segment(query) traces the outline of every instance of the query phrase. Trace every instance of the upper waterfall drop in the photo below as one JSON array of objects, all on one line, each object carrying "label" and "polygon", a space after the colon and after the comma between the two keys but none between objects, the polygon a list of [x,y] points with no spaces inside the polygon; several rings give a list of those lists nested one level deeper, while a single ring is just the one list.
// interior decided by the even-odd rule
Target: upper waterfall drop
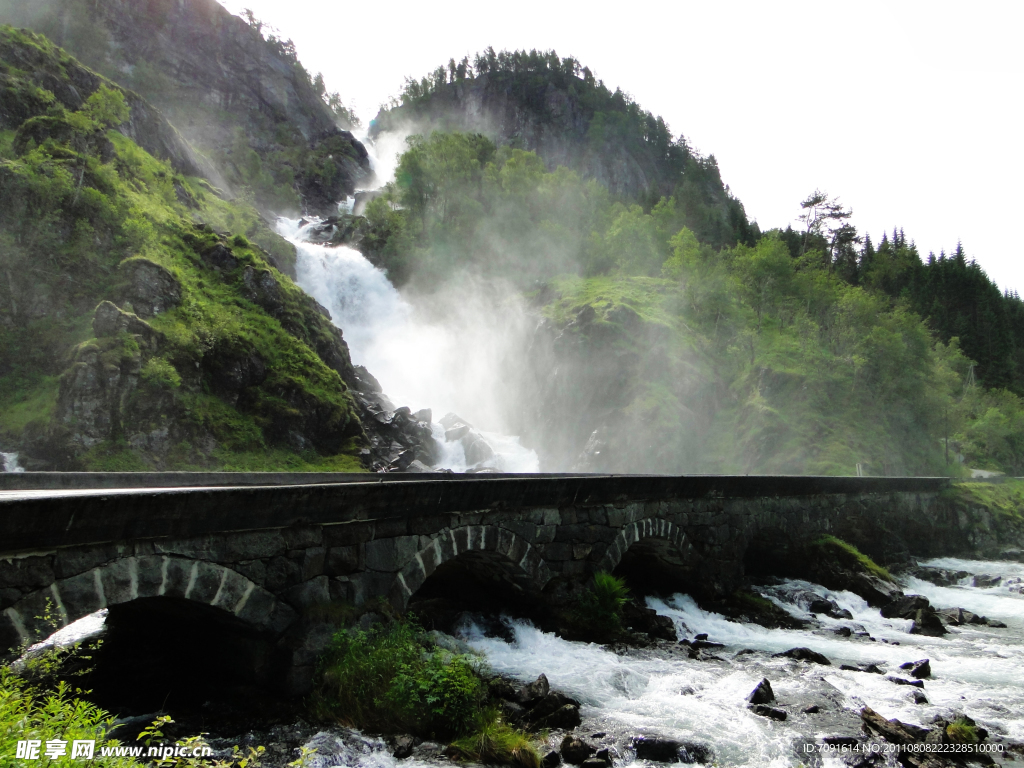
[{"label": "upper waterfall drop", "polygon": [[26,470],[21,467],[18,460],[19,456],[18,452],[0,452],[0,463],[5,473],[22,473]]}]

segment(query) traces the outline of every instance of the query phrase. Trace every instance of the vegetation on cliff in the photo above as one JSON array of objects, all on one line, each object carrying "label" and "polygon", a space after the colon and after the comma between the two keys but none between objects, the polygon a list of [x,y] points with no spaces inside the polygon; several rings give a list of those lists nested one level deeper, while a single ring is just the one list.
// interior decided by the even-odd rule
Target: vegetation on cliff
[{"label": "vegetation on cliff", "polygon": [[638,202],[648,209],[662,197],[674,197],[680,224],[688,226],[704,242],[719,246],[743,242],[752,245],[759,233],[757,225],[748,222],[742,205],[724,185],[714,156],[701,157],[681,136],[675,138],[663,120],[646,111],[619,89],[612,91],[575,57],[561,58],[553,51],[495,51],[490,47],[472,60],[452,61],[418,81],[409,79],[400,99],[376,117],[372,130],[409,129],[425,134],[435,131],[480,132],[501,146],[535,151],[551,171],[561,165],[601,184],[614,199],[628,204]]},{"label": "vegetation on cliff", "polygon": [[[280,271],[281,263],[294,257],[291,246],[272,233],[246,201],[225,202],[208,183],[151,156],[116,128],[130,120],[126,92],[89,72],[42,36],[0,27],[0,82],[5,107],[0,114],[0,346],[0,433],[56,467],[94,469],[195,468],[311,468],[356,469],[361,427],[343,377],[352,377],[347,347],[322,310]],[[91,82],[95,90],[79,94],[82,84]]]},{"label": "vegetation on cliff", "polygon": [[328,92],[320,75],[314,76],[300,64],[293,42],[275,34],[249,12],[246,20],[232,15],[215,0],[193,0],[177,4],[158,3],[140,4],[119,0],[45,0],[37,3],[0,5],[0,22],[29,28],[45,35],[94,70],[122,86],[137,92],[161,109],[204,156],[204,162],[215,183],[251,200],[259,210],[276,213],[334,212],[337,201],[352,193],[356,181],[371,176],[366,151],[346,129],[358,123],[337,94]]},{"label": "vegetation on cliff", "polygon": [[[908,260],[911,246],[900,236],[864,251],[849,267],[850,226],[843,224],[846,241],[823,226],[810,225],[805,234],[774,230],[753,243],[719,247],[699,240],[674,197],[664,197],[649,207],[612,201],[605,188],[562,167],[550,172],[534,152],[497,146],[480,134],[436,133],[411,139],[393,185],[367,207],[363,249],[398,281],[435,284],[461,268],[509,280],[526,290],[557,336],[550,356],[534,344],[531,380],[521,384],[531,392],[519,428],[547,453],[541,460],[552,468],[623,469],[612,461],[637,456],[636,471],[682,471],[856,474],[858,463],[866,474],[955,474],[957,453],[971,464],[1019,472],[1019,426],[1024,404],[1012,391],[985,388],[956,336],[947,339],[914,309],[914,301],[889,294],[886,281]],[[596,426],[598,440],[614,446],[600,458],[577,455]],[[555,390],[545,390],[544,375],[557,358],[564,381]],[[548,416],[551,412],[605,416],[555,424]],[[619,382],[613,391],[594,382],[610,376]],[[947,260],[913,269],[946,269]],[[951,448],[948,465],[943,443],[948,434]]]}]

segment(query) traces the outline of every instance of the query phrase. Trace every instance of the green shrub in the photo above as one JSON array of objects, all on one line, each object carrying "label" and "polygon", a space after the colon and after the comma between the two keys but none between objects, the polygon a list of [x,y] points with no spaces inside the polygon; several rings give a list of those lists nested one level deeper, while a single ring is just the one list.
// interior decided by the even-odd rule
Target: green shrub
[{"label": "green shrub", "polygon": [[141,374],[143,381],[155,387],[167,389],[175,389],[181,386],[181,377],[171,362],[162,357],[153,357],[144,364]]},{"label": "green shrub", "polygon": [[[102,735],[112,724],[114,717],[88,702],[75,698],[71,689],[65,682],[59,683],[55,690],[45,691],[30,684],[7,667],[0,667],[0,765],[13,765],[18,740],[40,740],[45,744],[46,740],[59,739],[70,743],[76,740],[97,740],[97,746],[92,764],[120,768],[142,764],[130,757],[100,757],[99,744],[104,742]],[[60,761],[70,761],[68,756]]]},{"label": "green shrub", "polygon": [[474,715],[484,699],[484,688],[469,658],[438,649],[427,650],[420,641],[418,627],[409,620],[397,620],[367,631],[345,630],[337,633],[321,660],[317,686],[312,701],[314,714],[325,719],[334,719],[351,726],[382,732],[413,732],[432,738],[449,738],[469,733],[474,723]]},{"label": "green shrub", "polygon": [[528,735],[522,731],[512,728],[502,721],[496,708],[488,708],[482,712],[478,719],[477,730],[470,735],[461,738],[452,743],[451,748],[456,757],[477,763],[521,766],[521,768],[539,768],[541,760],[538,750]]},{"label": "green shrub", "polygon": [[594,575],[593,581],[589,589],[581,595],[569,618],[576,628],[596,639],[612,639],[622,631],[622,610],[629,597],[629,591],[623,579],[606,572],[599,572]]}]

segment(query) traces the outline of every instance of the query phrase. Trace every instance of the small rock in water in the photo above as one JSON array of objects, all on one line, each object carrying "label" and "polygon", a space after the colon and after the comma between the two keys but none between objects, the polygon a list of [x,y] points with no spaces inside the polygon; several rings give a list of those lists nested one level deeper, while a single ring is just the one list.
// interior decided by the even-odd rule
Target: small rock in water
[{"label": "small rock in water", "polygon": [[737,658],[741,656],[758,653],[758,651],[753,649],[742,649],[735,654],[734,658]]},{"label": "small rock in water", "polygon": [[607,734],[606,732],[598,732],[596,733],[591,734],[592,739],[593,738],[603,738],[608,735]]},{"label": "small rock in water", "polygon": [[804,714],[816,714],[821,712],[821,707],[818,705],[812,705],[802,710]]},{"label": "small rock in water", "polygon": [[752,705],[759,705],[768,704],[775,701],[775,696],[769,680],[765,677],[747,697],[747,702]]},{"label": "small rock in water", "polygon": [[596,753],[596,749],[575,736],[567,735],[564,738],[560,746],[561,757],[565,762],[580,765],[586,760]]},{"label": "small rock in water", "polygon": [[985,574],[974,575],[973,586],[977,588],[989,588],[999,586],[1002,580],[1001,577]]},{"label": "small rock in water", "polygon": [[561,756],[556,750],[549,750],[543,757],[541,763],[541,768],[555,768],[563,762]]},{"label": "small rock in water", "polygon": [[611,764],[612,760],[611,751],[609,748],[605,748],[597,751],[595,755],[595,759],[603,760]]},{"label": "small rock in water", "polygon": [[582,722],[578,704],[568,703],[546,716],[536,720],[532,724],[534,728],[539,730],[552,729],[570,730],[579,726]]},{"label": "small rock in water", "polygon": [[907,671],[910,676],[919,679],[925,679],[931,676],[930,659],[924,659],[917,661],[904,663],[900,665],[900,669]]},{"label": "small rock in water", "polygon": [[881,615],[886,618],[914,619],[916,614],[919,610],[931,609],[930,603],[927,598],[919,595],[905,595],[894,600],[882,607],[880,611]]},{"label": "small rock in water", "polygon": [[607,760],[597,758],[596,756],[585,760],[580,764],[582,768],[610,768],[611,762]]},{"label": "small rock in water", "polygon": [[911,693],[913,693],[913,697],[915,704],[924,705],[929,703],[927,697],[922,691],[916,690]]},{"label": "small rock in water", "polygon": [[519,703],[525,706],[533,706],[548,695],[550,690],[550,686],[546,675],[542,673],[537,680],[524,687],[519,693],[518,697]]},{"label": "small rock in water", "polygon": [[844,637],[851,637],[853,631],[848,627],[843,626],[833,630],[834,634]]},{"label": "small rock in water", "polygon": [[642,759],[665,763],[682,763],[687,764],[698,763],[702,764],[710,762],[713,758],[713,752],[708,746],[698,743],[684,742],[658,737],[634,737],[633,742],[637,760]]},{"label": "small rock in water", "polygon": [[898,685],[912,686],[918,688],[923,688],[924,684],[922,680],[909,680],[890,675],[885,677],[886,680]]},{"label": "small rock in water", "polygon": [[708,634],[706,633],[702,633],[695,635],[694,640],[697,641],[704,641],[708,640]]},{"label": "small rock in water", "polygon": [[414,736],[407,734],[395,736],[392,743],[392,755],[398,759],[403,759],[411,756],[414,748],[421,741]]},{"label": "small rock in water", "polygon": [[1000,621],[992,619],[986,619],[986,625],[993,628],[1007,628],[1006,624]]},{"label": "small rock in water", "polygon": [[823,665],[831,665],[831,662],[823,655],[805,647],[799,647],[782,652],[773,654],[772,658],[790,658],[795,660],[812,662]]},{"label": "small rock in water", "polygon": [[716,649],[725,647],[726,644],[697,639],[693,642],[690,647],[697,650],[704,649]]},{"label": "small rock in water", "polygon": [[765,705],[753,705],[749,708],[756,714],[771,719],[779,721],[785,721],[787,718],[787,714],[785,711]]}]

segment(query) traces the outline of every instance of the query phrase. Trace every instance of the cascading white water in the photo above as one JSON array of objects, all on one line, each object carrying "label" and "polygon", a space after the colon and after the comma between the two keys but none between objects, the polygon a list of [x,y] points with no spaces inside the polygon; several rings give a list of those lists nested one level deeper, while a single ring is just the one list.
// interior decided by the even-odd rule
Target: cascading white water
[{"label": "cascading white water", "polygon": [[[673,619],[682,638],[703,632],[726,647],[714,652],[722,661],[703,661],[633,653],[623,656],[594,645],[563,640],[520,621],[513,621],[514,643],[483,636],[471,625],[464,636],[495,670],[528,682],[545,672],[554,688],[566,691],[583,702],[584,732],[605,731],[622,743],[629,735],[650,734],[711,745],[721,766],[795,766],[803,763],[793,744],[827,735],[854,735],[859,727],[856,713],[866,704],[888,718],[928,726],[934,716],[962,713],[974,718],[996,737],[1018,742],[1024,740],[1024,597],[1015,585],[981,589],[964,585],[946,588],[909,578],[906,589],[927,596],[936,608],[961,607],[1005,622],[1006,630],[979,626],[952,628],[944,639],[908,634],[909,621],[886,619],[857,596],[798,581],[788,581],[764,593],[795,615],[810,619],[805,603],[808,592],[832,599],[853,614],[853,620],[819,618],[824,626],[811,630],[770,630],[700,610],[689,596],[678,594],[665,600],[649,599],[648,606]],[[878,674],[838,669],[840,664],[878,663],[888,675],[904,676],[900,663],[931,658],[932,677],[924,682],[928,705],[914,704],[912,687],[896,685]],[[747,710],[745,698],[764,676],[770,679],[780,705],[791,714],[784,724],[763,718]],[[1024,576],[1024,565],[945,559],[928,565],[1010,578]],[[805,646],[830,658],[831,668],[773,657],[769,654]],[[846,626],[874,637],[843,637],[832,630]],[[802,714],[802,707],[825,702],[824,713]],[[738,655],[745,648],[759,652]]]},{"label": "cascading white water", "polygon": [[25,472],[25,469],[21,467],[18,460],[19,456],[18,452],[0,452],[0,464],[2,464],[3,471],[7,473],[21,473]]},{"label": "cascading white water", "polygon": [[[297,284],[329,310],[335,325],[342,329],[354,363],[365,366],[381,384],[390,401],[416,411],[428,407],[436,418],[452,412],[471,423],[494,452],[493,457],[471,466],[476,469],[487,468],[510,473],[539,472],[537,452],[520,445],[519,438],[507,435],[503,397],[507,396],[501,372],[509,341],[521,328],[526,316],[492,286],[486,287],[464,280],[446,292],[409,301],[396,290],[384,273],[348,246],[327,246],[308,242],[308,233],[318,222],[302,225],[300,221],[281,218],[277,231],[297,247]],[[373,141],[362,137],[378,187],[392,181],[400,152],[405,148],[405,133],[385,133]],[[460,472],[471,468],[461,444],[444,440],[444,430],[435,420],[432,428],[442,458],[436,466]],[[339,203],[340,213],[352,213],[353,197]]]},{"label": "cascading white water", "polygon": [[[378,379],[391,401],[414,409],[430,408],[437,417],[451,411],[473,423],[494,452],[494,457],[476,465],[514,474],[540,471],[536,452],[521,445],[518,438],[503,434],[501,363],[506,350],[502,333],[508,333],[507,317],[498,317],[496,307],[483,306],[481,301],[463,294],[461,302],[438,310],[442,302],[434,299],[426,309],[406,301],[381,270],[375,267],[356,250],[345,246],[330,247],[305,241],[313,224],[301,226],[299,220],[279,219],[278,231],[297,247],[297,284],[328,309],[334,322],[343,332],[355,363],[363,365]],[[443,456],[438,466],[464,472],[469,466],[460,445],[444,441],[444,431],[436,422],[433,426]]]}]

